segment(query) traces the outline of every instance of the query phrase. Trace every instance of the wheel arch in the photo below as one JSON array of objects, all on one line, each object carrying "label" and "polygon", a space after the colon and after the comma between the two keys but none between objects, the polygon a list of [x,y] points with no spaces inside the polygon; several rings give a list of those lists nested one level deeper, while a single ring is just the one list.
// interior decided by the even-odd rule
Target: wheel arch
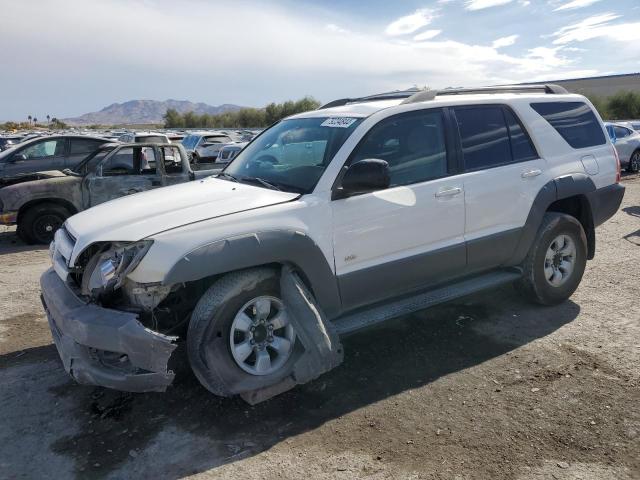
[{"label": "wheel arch", "polygon": [[168,285],[191,282],[210,277],[216,278],[224,274],[244,269],[267,266],[278,267],[288,265],[295,269],[310,289],[329,318],[337,315],[342,307],[336,278],[330,265],[320,248],[309,236],[302,232],[290,230],[258,232],[217,241],[202,246],[181,257],[167,273],[162,283]]},{"label": "wheel arch", "polygon": [[72,215],[78,213],[78,210],[74,204],[67,200],[60,198],[53,197],[49,198],[45,197],[46,198],[39,198],[28,201],[19,208],[17,218],[17,223],[20,223],[21,217],[30,209],[39,205],[46,204],[54,204],[63,207],[69,211]]},{"label": "wheel arch", "polygon": [[507,265],[512,266],[519,265],[525,258],[535,238],[537,232],[542,222],[545,213],[552,211],[572,215],[581,223],[587,237],[588,247],[588,259],[592,259],[595,254],[595,225],[593,217],[593,212],[589,198],[590,194],[596,190],[594,182],[588,175],[581,173],[575,173],[556,178],[548,182],[541,188],[533,202],[519,241],[515,251]]}]

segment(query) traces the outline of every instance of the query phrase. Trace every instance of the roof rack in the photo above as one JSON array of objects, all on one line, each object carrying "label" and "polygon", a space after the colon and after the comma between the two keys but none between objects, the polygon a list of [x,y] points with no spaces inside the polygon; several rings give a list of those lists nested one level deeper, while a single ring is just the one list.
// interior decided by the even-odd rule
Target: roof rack
[{"label": "roof rack", "polygon": [[538,85],[517,85],[495,86],[471,88],[460,88],[440,90],[424,90],[414,94],[414,95],[405,99],[402,103],[404,104],[422,102],[432,100],[437,96],[454,95],[489,94],[490,93],[528,93],[563,94],[569,93],[564,87],[554,84],[540,84]]},{"label": "roof rack", "polygon": [[345,98],[332,101],[319,107],[319,109],[323,109],[345,105],[351,103],[360,103],[385,100],[407,99],[421,91],[417,89],[409,89],[411,90],[387,92],[358,98]]}]

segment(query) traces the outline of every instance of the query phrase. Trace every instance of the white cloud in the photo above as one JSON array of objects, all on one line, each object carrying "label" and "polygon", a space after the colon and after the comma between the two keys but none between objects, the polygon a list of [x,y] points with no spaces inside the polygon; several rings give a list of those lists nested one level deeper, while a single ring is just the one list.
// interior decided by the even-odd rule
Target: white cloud
[{"label": "white cloud", "polygon": [[511,3],[512,0],[467,0],[465,9],[470,10],[479,10]]},{"label": "white cloud", "polygon": [[413,37],[414,42],[415,41],[423,41],[432,39],[439,35],[441,32],[441,30],[427,30]]},{"label": "white cloud", "polygon": [[560,6],[554,9],[554,11],[558,11],[575,9],[589,6],[601,0],[573,0]]},{"label": "white cloud", "polygon": [[492,47],[495,49],[513,45],[519,37],[519,35],[509,35],[511,36],[502,37],[497,39],[492,43]]},{"label": "white cloud", "polygon": [[426,9],[420,9],[409,15],[398,18],[387,26],[385,30],[385,34],[393,36],[410,34],[427,25],[435,18],[435,12],[431,9],[424,8]]},{"label": "white cloud", "polygon": [[557,45],[562,45],[574,42],[581,42],[592,39],[602,37],[606,37],[612,40],[623,42],[628,42],[640,40],[640,22],[611,24],[611,22],[622,16],[612,13],[606,13],[589,17],[577,23],[566,26],[555,32],[552,36],[557,38],[552,42]]},{"label": "white cloud", "polygon": [[[256,106],[311,94],[322,100],[391,90],[414,84],[428,84],[436,88],[458,85],[469,86],[527,81],[536,76],[556,77],[574,67],[562,46],[533,48],[517,55],[506,55],[493,46],[440,39],[434,31],[412,26],[432,18],[433,14],[411,24],[405,21],[400,29],[407,37],[368,33],[368,25],[330,23],[332,16],[302,9],[298,12],[254,0],[246,0],[240,13],[235,0],[218,0],[215,5],[206,2],[186,0],[182,2],[112,0],[108,3],[82,0],[43,0],[39,2],[13,2],[3,12],[0,45],[11,45],[12,57],[20,59],[20,68],[3,68],[0,95],[1,115],[11,117],[16,112],[63,117],[86,112],[114,102],[138,98],[187,98],[213,104],[225,102]],[[232,19],[241,19],[246,35],[237,35],[237,23]],[[215,16],[229,20],[217,23],[213,30],[210,19]],[[232,47],[220,48],[231,39]],[[29,28],[24,27],[24,18],[29,19]],[[190,35],[177,34],[188,30]]]}]

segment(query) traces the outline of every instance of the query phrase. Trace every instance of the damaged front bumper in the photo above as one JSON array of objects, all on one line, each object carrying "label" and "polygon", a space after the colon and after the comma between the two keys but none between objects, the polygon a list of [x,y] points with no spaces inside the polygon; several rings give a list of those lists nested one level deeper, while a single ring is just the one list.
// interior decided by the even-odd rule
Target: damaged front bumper
[{"label": "damaged front bumper", "polygon": [[65,369],[78,383],[96,385],[131,392],[164,391],[174,378],[174,373],[167,370],[167,363],[176,346],[175,341],[177,337],[166,336],[148,329],[139,322],[136,314],[102,307],[83,302],[51,267],[41,277],[42,300],[48,319],[53,338]]}]

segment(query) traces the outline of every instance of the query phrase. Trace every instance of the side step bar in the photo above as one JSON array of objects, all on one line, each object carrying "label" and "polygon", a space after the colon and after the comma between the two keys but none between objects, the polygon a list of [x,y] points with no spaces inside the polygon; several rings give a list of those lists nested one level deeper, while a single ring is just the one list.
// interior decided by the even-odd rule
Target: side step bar
[{"label": "side step bar", "polygon": [[411,313],[470,294],[517,280],[522,274],[518,271],[510,270],[508,271],[496,271],[481,275],[423,293],[397,300],[340,317],[333,321],[336,331],[340,335],[348,334],[374,325],[390,319]]}]

